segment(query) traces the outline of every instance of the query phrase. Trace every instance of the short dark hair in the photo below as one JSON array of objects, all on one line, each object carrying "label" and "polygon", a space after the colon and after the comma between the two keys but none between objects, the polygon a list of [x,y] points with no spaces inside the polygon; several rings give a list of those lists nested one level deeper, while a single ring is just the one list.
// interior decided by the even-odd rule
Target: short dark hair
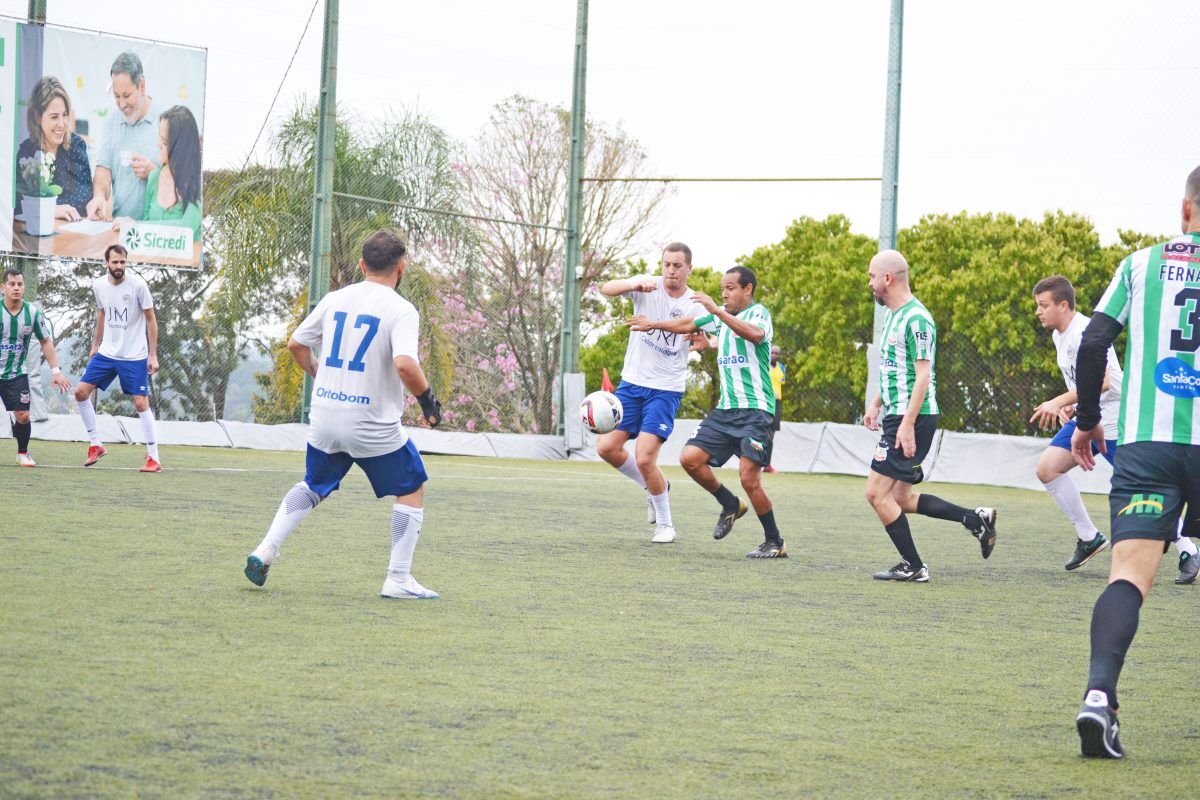
[{"label": "short dark hair", "polygon": [[114,244],[107,247],[104,252],[104,256],[105,262],[110,261],[111,253],[116,252],[127,257],[128,257],[128,252],[126,248],[119,244]]},{"label": "short dark hair", "polygon": [[1200,205],[1200,166],[1197,166],[1189,175],[1186,184],[1186,193],[1188,198],[1193,204]]},{"label": "short dark hair", "polygon": [[19,276],[23,277],[23,272],[19,268],[13,267],[8,267],[3,274],[3,282],[6,283],[10,277]]},{"label": "short dark hair", "polygon": [[1054,303],[1067,302],[1071,311],[1076,309],[1076,294],[1072,283],[1065,277],[1061,275],[1053,275],[1038,281],[1033,290],[1034,297],[1045,292],[1050,292]]},{"label": "short dark hair", "polygon": [[726,271],[725,275],[736,274],[738,278],[739,285],[743,287],[749,284],[752,288],[752,297],[757,287],[758,283],[757,277],[753,270],[745,266],[739,265]]},{"label": "short dark hair", "polygon": [[394,269],[399,261],[407,254],[406,246],[402,239],[393,232],[386,230],[380,230],[367,238],[362,247],[362,259],[368,271],[375,273],[385,273]]},{"label": "short dark hair", "polygon": [[665,246],[662,253],[671,252],[679,252],[683,254],[686,262],[689,266],[692,262],[692,251],[686,244],[679,242],[673,242]]}]

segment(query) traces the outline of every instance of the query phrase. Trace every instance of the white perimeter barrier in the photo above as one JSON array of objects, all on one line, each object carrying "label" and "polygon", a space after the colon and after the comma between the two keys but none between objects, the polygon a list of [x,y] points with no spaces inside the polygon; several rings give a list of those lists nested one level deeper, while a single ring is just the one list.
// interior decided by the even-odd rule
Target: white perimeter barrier
[{"label": "white perimeter barrier", "polygon": [[[1050,441],[1045,438],[939,431],[923,467],[929,481],[1041,489],[1034,472],[1036,461]],[[831,423],[783,423],[774,443],[773,465],[781,472],[826,473],[866,476],[880,434],[859,426]],[[563,439],[555,436],[409,429],[420,452],[432,454],[558,460],[597,460],[594,434],[586,434],[584,449],[568,452]],[[299,424],[266,425],[229,421],[207,422],[158,421],[157,428],[160,444],[236,447],[253,449],[304,451],[306,444],[307,427]],[[88,441],[81,420],[75,415],[51,415],[47,420],[33,423],[33,438],[56,441]],[[143,436],[138,418],[98,415],[100,437],[107,442],[140,443]],[[696,420],[677,420],[673,433],[661,449],[660,464],[677,464],[682,447],[700,422]],[[1112,470],[1102,458],[1097,459],[1097,469],[1088,474],[1076,469],[1069,473],[1083,492],[1108,493]],[[11,438],[10,415],[0,413],[0,437]],[[737,465],[733,458],[726,467]]]}]

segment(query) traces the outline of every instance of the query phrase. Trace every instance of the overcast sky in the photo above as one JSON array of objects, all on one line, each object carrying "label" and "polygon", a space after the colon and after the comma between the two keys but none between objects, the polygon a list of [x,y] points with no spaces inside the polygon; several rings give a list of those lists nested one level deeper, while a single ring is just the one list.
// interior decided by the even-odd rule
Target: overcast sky
[{"label": "overcast sky", "polygon": [[[901,227],[929,213],[1003,211],[1031,217],[1057,208],[1089,214],[1107,242],[1122,228],[1175,233],[1184,176],[1200,162],[1200,104],[1195,102],[1196,41],[1200,31],[1200,4],[1194,0],[1054,0],[1013,0],[1003,4],[925,0],[906,4],[899,203]],[[732,5],[666,0],[595,0],[591,3],[587,100],[590,116],[621,125],[644,145],[658,174],[683,177],[880,176],[890,1],[745,0]],[[471,137],[485,122],[491,105],[515,92],[569,106],[576,4],[570,0],[460,0],[431,3],[341,0],[339,102],[367,116],[415,105],[457,138]],[[129,0],[115,4],[79,0],[48,0],[49,21],[207,47],[209,54],[205,141],[207,166],[240,165],[253,141],[312,7],[310,0],[208,0],[186,4]],[[789,221],[800,215],[847,214],[857,230],[875,237],[879,221],[879,185],[867,184],[685,185],[669,198],[660,229],[640,254],[654,261],[661,242],[678,238],[693,246],[697,263],[725,267],[756,247],[780,240]],[[283,90],[277,116],[303,92],[315,96],[320,71],[321,4]],[[0,0],[0,13],[22,16],[28,3]]]}]

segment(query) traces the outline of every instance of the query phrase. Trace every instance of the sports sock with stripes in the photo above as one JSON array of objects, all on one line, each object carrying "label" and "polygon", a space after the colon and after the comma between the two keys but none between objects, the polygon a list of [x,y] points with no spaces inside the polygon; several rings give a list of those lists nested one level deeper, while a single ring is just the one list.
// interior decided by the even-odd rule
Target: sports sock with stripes
[{"label": "sports sock with stripes", "polygon": [[396,502],[393,506],[391,526],[393,544],[388,570],[389,576],[399,579],[405,579],[410,573],[412,560],[423,520],[423,508],[418,508]]},{"label": "sports sock with stripes", "polygon": [[266,548],[268,559],[273,558],[290,533],[298,526],[319,503],[322,499],[304,482],[300,482],[291,487],[283,499],[265,538],[259,546],[259,550]]}]

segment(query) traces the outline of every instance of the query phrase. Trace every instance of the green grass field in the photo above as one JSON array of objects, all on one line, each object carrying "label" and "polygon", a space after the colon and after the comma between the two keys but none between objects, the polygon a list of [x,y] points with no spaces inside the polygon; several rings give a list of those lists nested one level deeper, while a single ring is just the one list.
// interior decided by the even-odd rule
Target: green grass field
[{"label": "green grass field", "polygon": [[[678,543],[651,546],[640,491],[604,465],[430,457],[427,511],[413,574],[443,597],[426,603],[379,599],[389,546],[389,509],[356,470],[289,540],[264,589],[253,588],[240,571],[286,490],[302,476],[302,454],[164,447],[165,474],[140,475],[141,448],[120,446],[91,471],[78,468],[85,446],[34,443],[39,470],[0,467],[4,508],[0,547],[0,795],[7,797],[465,797],[744,798],[841,797],[1186,797],[1196,790],[1200,742],[1195,671],[1200,587],[1176,587],[1173,550],[1144,612],[1121,686],[1124,762],[1083,761],[1073,726],[1086,675],[1090,610],[1106,580],[1107,553],[1075,575],[1062,570],[1074,534],[1044,494],[982,487],[934,486],[931,490],[958,503],[1000,507],[1000,539],[986,563],[972,538],[951,524],[914,517],[913,532],[933,575],[929,585],[882,584],[869,577],[897,559],[853,477],[775,475],[766,477],[793,558],[765,563],[742,558],[762,537],[752,516],[720,543],[710,538],[716,503],[676,469],[671,471]],[[1104,498],[1090,497],[1096,519],[1106,519]]]}]

